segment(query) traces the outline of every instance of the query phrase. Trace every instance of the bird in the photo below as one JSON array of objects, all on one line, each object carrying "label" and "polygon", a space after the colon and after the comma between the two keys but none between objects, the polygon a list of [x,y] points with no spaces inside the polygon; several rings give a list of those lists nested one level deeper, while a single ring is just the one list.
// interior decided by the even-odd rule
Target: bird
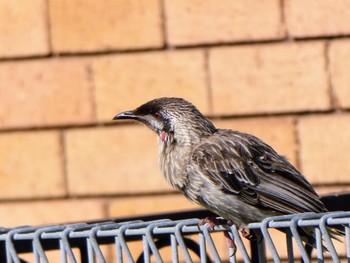
[{"label": "bird", "polygon": [[[182,98],[170,97],[152,99],[133,110],[124,111],[114,116],[113,120],[127,119],[135,120],[144,124],[157,134],[158,140],[159,162],[160,168],[166,180],[175,188],[179,190],[190,200],[202,206],[223,218],[233,223],[243,230],[250,223],[261,221],[268,217],[308,212],[323,213],[327,211],[319,196],[304,175],[300,172],[283,156],[279,154],[265,142],[253,135],[235,130],[218,128],[191,103]],[[305,243],[315,246],[315,242],[312,233],[305,233]]]}]

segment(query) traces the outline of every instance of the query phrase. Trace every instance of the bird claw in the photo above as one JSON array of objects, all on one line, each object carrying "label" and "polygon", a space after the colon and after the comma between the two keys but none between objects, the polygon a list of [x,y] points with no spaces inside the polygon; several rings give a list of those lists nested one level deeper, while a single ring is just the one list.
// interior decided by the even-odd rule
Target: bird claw
[{"label": "bird claw", "polygon": [[[232,220],[228,220],[220,218],[212,217],[207,217],[205,218],[200,220],[199,225],[203,225],[207,224],[208,228],[209,228],[212,230],[213,230],[215,226],[222,225],[227,225],[231,226],[234,224]],[[235,255],[237,251],[237,247],[233,239],[230,235],[228,231],[225,231],[223,232],[225,237],[226,243],[229,249],[233,251],[231,252],[229,256],[231,257]]]},{"label": "bird claw", "polygon": [[216,218],[214,217],[205,217],[207,218],[200,219],[199,225],[201,226],[207,224],[210,229],[212,229],[216,224],[214,222]]},{"label": "bird claw", "polygon": [[233,257],[236,253],[237,251],[237,247],[234,241],[231,236],[230,236],[228,231],[224,231],[224,234],[227,246],[228,246],[229,250],[232,250],[232,253],[230,253],[229,257]]},{"label": "bird claw", "polygon": [[[213,230],[215,226],[221,225],[228,224],[228,221],[224,219],[220,218],[212,217],[209,216],[205,218],[200,220],[199,225],[203,225],[207,224],[208,228],[211,228],[209,229]],[[231,219],[230,221],[232,222]]]},{"label": "bird claw", "polygon": [[249,239],[247,240],[251,240],[253,236],[253,233],[252,235],[248,229],[247,229],[245,225],[241,225],[239,228],[239,230],[244,238]]},{"label": "bird claw", "polygon": [[263,241],[263,237],[260,231],[254,230],[249,230],[249,232],[246,230],[248,230],[245,225],[241,225],[243,226],[239,227],[239,230],[244,238],[246,238],[251,241],[256,242],[254,243],[259,244]]}]

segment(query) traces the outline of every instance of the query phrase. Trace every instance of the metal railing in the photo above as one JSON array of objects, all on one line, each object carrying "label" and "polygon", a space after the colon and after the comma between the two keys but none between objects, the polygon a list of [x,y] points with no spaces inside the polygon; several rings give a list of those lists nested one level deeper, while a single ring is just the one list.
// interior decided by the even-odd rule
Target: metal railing
[{"label": "metal railing", "polygon": [[[36,227],[27,226],[10,229],[0,228],[1,262],[21,262],[21,253],[31,252],[35,262],[50,262],[46,252],[54,249],[60,251],[60,262],[163,262],[168,261],[177,262],[181,261],[188,262],[221,262],[228,259],[231,263],[241,259],[245,262],[266,262],[266,252],[270,253],[274,262],[281,262],[280,252],[276,248],[275,240],[271,234],[271,230],[276,228],[286,232],[285,241],[287,252],[287,260],[292,263],[300,256],[306,263],[311,261],[310,254],[305,247],[299,234],[298,228],[314,228],[316,243],[316,259],[321,262],[330,257],[333,262],[339,262],[343,259],[350,259],[350,212],[331,212],[324,214],[316,214],[310,213],[269,218],[259,223],[249,224],[247,228],[262,232],[262,238],[258,238],[255,249],[256,255],[254,259],[246,243],[235,226],[222,225],[211,229],[206,225],[199,225],[199,218],[178,220],[162,219],[147,221],[141,220],[96,222]],[[213,238],[213,233],[228,231],[235,241],[238,251],[234,254],[232,250],[226,248],[226,255],[221,255]],[[331,237],[329,230],[330,226],[336,226],[343,230],[345,235],[340,238],[345,249],[339,252]],[[136,239],[142,243],[142,252],[138,254],[133,254],[130,246]],[[171,256],[165,259],[160,251],[164,246],[169,246],[171,250]],[[108,244],[112,246],[113,256],[107,256],[101,247]],[[79,255],[73,250],[78,247]],[[224,235],[216,237],[224,239]]]}]

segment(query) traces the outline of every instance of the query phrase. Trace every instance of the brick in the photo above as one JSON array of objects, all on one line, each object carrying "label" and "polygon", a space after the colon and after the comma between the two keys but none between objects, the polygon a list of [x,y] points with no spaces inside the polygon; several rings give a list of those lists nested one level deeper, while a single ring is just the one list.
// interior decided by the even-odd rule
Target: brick
[{"label": "brick", "polygon": [[287,29],[290,35],[296,37],[311,37],[333,35],[341,35],[350,33],[350,16],[347,14],[350,7],[350,0],[311,0],[307,1],[299,0],[286,0],[284,5],[285,7],[285,14]]},{"label": "brick", "polygon": [[83,1],[75,0],[50,0],[49,4],[51,23],[52,43],[54,51],[59,52],[85,52],[102,50],[125,49],[132,49],[161,47],[163,44],[163,37],[161,29],[161,20],[160,1],[154,0],[131,1],[125,0],[104,0],[106,1],[92,0]]},{"label": "brick", "polygon": [[341,40],[343,41],[335,41],[330,43],[329,50],[329,55],[331,78],[332,86],[334,94],[334,98],[337,105],[336,106],[343,108],[350,108],[350,91],[349,87],[350,79],[349,71],[350,65],[350,41],[346,40],[347,41]]},{"label": "brick", "polygon": [[188,99],[204,112],[208,112],[208,94],[205,81],[204,62],[204,55],[202,51],[179,51],[175,52],[155,52],[143,54],[122,55],[103,58],[94,61],[93,67],[96,90],[97,119],[110,121],[116,113],[134,108],[154,98],[176,96]]},{"label": "brick", "polygon": [[157,155],[158,155],[156,134],[153,134],[144,127],[134,125],[132,126],[120,126],[111,128],[85,129],[76,129],[67,131],[65,135],[69,192],[74,195],[116,194],[166,192],[172,189],[165,181],[158,167]]},{"label": "brick", "polygon": [[349,139],[350,135],[350,114],[338,115],[311,116],[309,117],[301,118],[299,124],[300,147],[301,165],[305,175],[315,184],[330,184],[349,183],[350,181],[349,175],[350,171],[350,166],[348,161],[348,157],[350,154]]},{"label": "brick", "polygon": [[141,216],[148,215],[156,213],[166,213],[182,211],[197,209],[202,208],[186,199],[186,197],[181,194],[171,194],[173,195],[151,196],[143,196],[135,197],[119,198],[113,199],[113,201],[109,203],[108,208],[108,217],[118,217]]},{"label": "brick", "polygon": [[66,194],[63,170],[63,162],[61,152],[62,151],[58,132],[48,132],[22,132],[4,133],[0,135],[0,185],[2,185],[2,189],[0,194],[0,198],[5,199],[27,198],[46,197],[57,197]]},{"label": "brick", "polygon": [[259,1],[249,0],[229,1],[231,0],[219,1],[212,0],[206,1],[195,1],[177,0],[179,1],[166,0],[165,4],[167,23],[167,34],[170,45],[197,45],[205,43],[219,43],[237,41],[248,41],[266,39],[278,39],[284,37],[285,33],[284,26],[282,23],[280,5],[279,0],[269,0]]},{"label": "brick", "polygon": [[324,44],[320,42],[311,43],[273,44],[267,45],[217,48],[210,50],[210,65],[212,85],[213,108],[214,114],[226,114],[224,115],[301,111],[330,109],[330,102],[325,67]]},{"label": "brick", "polygon": [[46,7],[45,0],[14,0],[12,1],[0,1],[0,57],[10,57],[27,56],[44,55],[49,53],[48,36],[46,21]]},{"label": "brick", "polygon": [[2,203],[0,208],[1,222],[1,226],[8,227],[13,227],[23,225],[30,225],[34,226],[38,225],[57,224],[91,221],[92,220],[99,220],[106,218],[104,201],[92,199],[87,200],[81,199],[79,200],[61,200],[39,201]]},{"label": "brick", "polygon": [[259,138],[271,146],[280,154],[287,157],[292,164],[297,165],[296,153],[297,149],[295,131],[295,126],[293,118],[285,118],[279,117],[277,118],[261,118],[228,120],[224,120],[214,121],[215,126],[219,128],[223,128],[227,129],[238,130],[242,132],[250,133]]},{"label": "brick", "polygon": [[67,59],[68,60],[39,60],[19,62],[8,62],[0,64],[0,96],[2,99],[0,115],[0,128],[15,128],[22,127],[62,125],[87,123],[93,120],[92,93],[88,79],[88,67],[87,63],[83,61]]}]

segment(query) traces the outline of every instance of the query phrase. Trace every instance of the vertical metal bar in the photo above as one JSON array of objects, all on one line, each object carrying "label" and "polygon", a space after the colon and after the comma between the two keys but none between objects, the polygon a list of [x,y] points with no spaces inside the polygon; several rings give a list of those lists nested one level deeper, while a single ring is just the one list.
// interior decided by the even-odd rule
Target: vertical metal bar
[{"label": "vertical metal bar", "polygon": [[147,239],[148,238],[144,235],[142,235],[143,248],[143,252],[144,262],[146,263],[151,262],[150,256],[150,252],[149,245]]},{"label": "vertical metal bar", "polygon": [[17,252],[15,248],[14,241],[14,235],[18,232],[20,232],[20,229],[14,229],[10,231],[9,231],[6,237],[6,242],[7,258],[7,262],[21,263],[20,262],[20,260],[18,256]]},{"label": "vertical metal bar", "polygon": [[116,237],[115,235],[114,241],[115,239],[115,243],[116,249],[115,247],[116,257],[116,262],[119,263],[123,263],[123,259],[122,248],[120,242],[117,235]]},{"label": "vertical metal bar", "polygon": [[294,254],[293,241],[291,232],[290,232],[288,228],[286,231],[286,241],[287,249],[288,263],[294,263],[295,261]]},{"label": "vertical metal bar", "polygon": [[34,244],[34,240],[32,243],[33,249],[34,259],[34,263],[40,263],[40,257],[36,247]]},{"label": "vertical metal bar", "polygon": [[319,263],[324,262],[323,247],[322,236],[321,232],[319,228],[315,228],[315,233],[316,245],[317,259]]},{"label": "vertical metal bar", "polygon": [[69,226],[62,232],[61,236],[63,244],[63,247],[66,253],[66,255],[71,263],[77,263],[77,261],[74,255],[71,247],[69,243],[69,234],[72,230],[73,232],[73,227]]},{"label": "vertical metal bar", "polygon": [[262,233],[267,245],[268,246],[273,258],[274,262],[281,262],[280,258],[273,241],[268,230],[268,224],[274,220],[270,218],[267,218],[262,221],[261,230]]},{"label": "vertical metal bar", "polygon": [[[245,246],[236,226],[237,225],[232,225],[231,227],[227,226],[223,226],[230,232],[228,233],[232,234],[234,241],[236,245],[240,251],[242,255],[244,262],[251,262],[251,260]],[[232,254],[234,252],[230,252],[232,256]]]},{"label": "vertical metal bar", "polygon": [[327,248],[332,258],[332,261],[336,263],[340,263],[339,257],[332,241],[326,225],[327,224],[327,220],[333,216],[331,214],[327,214],[323,216],[322,216],[319,223],[322,234],[327,245]]},{"label": "vertical metal bar", "polygon": [[95,259],[94,252],[92,247],[91,240],[89,239],[86,240],[87,246],[87,250],[88,262],[91,263],[95,263]]},{"label": "vertical metal bar", "polygon": [[211,252],[211,254],[215,262],[221,262],[221,260],[215,245],[212,238],[211,234],[209,233],[209,229],[207,225],[203,225],[205,226],[201,226],[201,228],[205,237],[207,244]]},{"label": "vertical metal bar", "polygon": [[[236,263],[237,261],[236,262],[237,246],[239,246],[235,243],[237,243],[232,233],[229,232],[231,231],[227,231],[227,233],[233,241],[234,242],[234,246],[236,246],[235,248],[231,247],[228,248],[228,254],[229,262],[232,263]],[[225,238],[227,238],[226,236]]]},{"label": "vertical metal bar", "polygon": [[48,263],[49,262],[41,243],[41,235],[47,231],[55,231],[62,230],[62,227],[58,226],[51,226],[49,227],[45,227],[37,229],[34,233],[33,244],[33,249],[34,249],[36,253],[38,258],[37,257],[38,262]]},{"label": "vertical metal bar", "polygon": [[182,232],[182,228],[185,226],[186,222],[187,221],[182,221],[184,222],[177,223],[175,227],[175,233],[177,241],[180,247],[186,262],[188,263],[193,262],[193,261],[189,253],[185,243],[183,239]]},{"label": "vertical metal bar", "polygon": [[237,262],[236,257],[236,253],[233,248],[229,248],[228,252],[229,262],[231,263],[235,263]]},{"label": "vertical metal bar", "polygon": [[158,248],[153,239],[153,234],[152,236],[153,229],[157,226],[154,224],[150,224],[146,229],[146,238],[150,248],[151,248],[153,255],[155,258],[157,263],[163,262],[163,260],[159,252]]},{"label": "vertical metal bar", "polygon": [[345,234],[346,250],[346,255],[349,263],[350,261],[350,230],[349,226],[346,226],[345,229]]},{"label": "vertical metal bar", "polygon": [[59,246],[60,252],[61,262],[63,263],[67,263],[67,259],[63,243],[62,239],[59,239]]},{"label": "vertical metal bar", "polygon": [[293,236],[294,237],[297,244],[302,257],[304,263],[311,263],[310,258],[305,248],[299,233],[298,228],[298,221],[302,219],[301,215],[296,215],[295,217],[291,219],[291,222],[290,229]]},{"label": "vertical metal bar", "polygon": [[93,228],[92,227],[89,237],[90,243],[93,250],[93,261],[91,262],[95,262],[95,257],[97,257],[98,261],[101,263],[105,263],[106,261],[98,243],[96,238],[97,236],[98,231],[100,231],[101,227],[102,226],[97,226]]},{"label": "vertical metal bar", "polygon": [[170,234],[171,247],[172,253],[172,257],[173,263],[177,263],[179,262],[178,245],[176,240],[176,236],[172,233],[173,234]]},{"label": "vertical metal bar", "polygon": [[206,245],[206,241],[204,236],[203,233],[200,232],[199,235],[200,254],[200,262],[203,263],[207,263],[207,256]]},{"label": "vertical metal bar", "polygon": [[13,261],[12,262],[12,257],[10,252],[8,248],[7,249],[7,244],[6,247],[6,262],[8,263],[12,263]]},{"label": "vertical metal bar", "polygon": [[230,263],[235,263],[237,262],[236,258],[236,254],[233,248],[229,248],[228,252],[229,262]]},{"label": "vertical metal bar", "polygon": [[119,231],[117,233],[119,241],[120,239],[121,248],[122,246],[123,256],[127,257],[126,258],[127,262],[132,263],[134,263],[134,260],[132,256],[129,248],[125,239],[125,232],[128,227],[129,226],[125,224],[118,229]]}]

